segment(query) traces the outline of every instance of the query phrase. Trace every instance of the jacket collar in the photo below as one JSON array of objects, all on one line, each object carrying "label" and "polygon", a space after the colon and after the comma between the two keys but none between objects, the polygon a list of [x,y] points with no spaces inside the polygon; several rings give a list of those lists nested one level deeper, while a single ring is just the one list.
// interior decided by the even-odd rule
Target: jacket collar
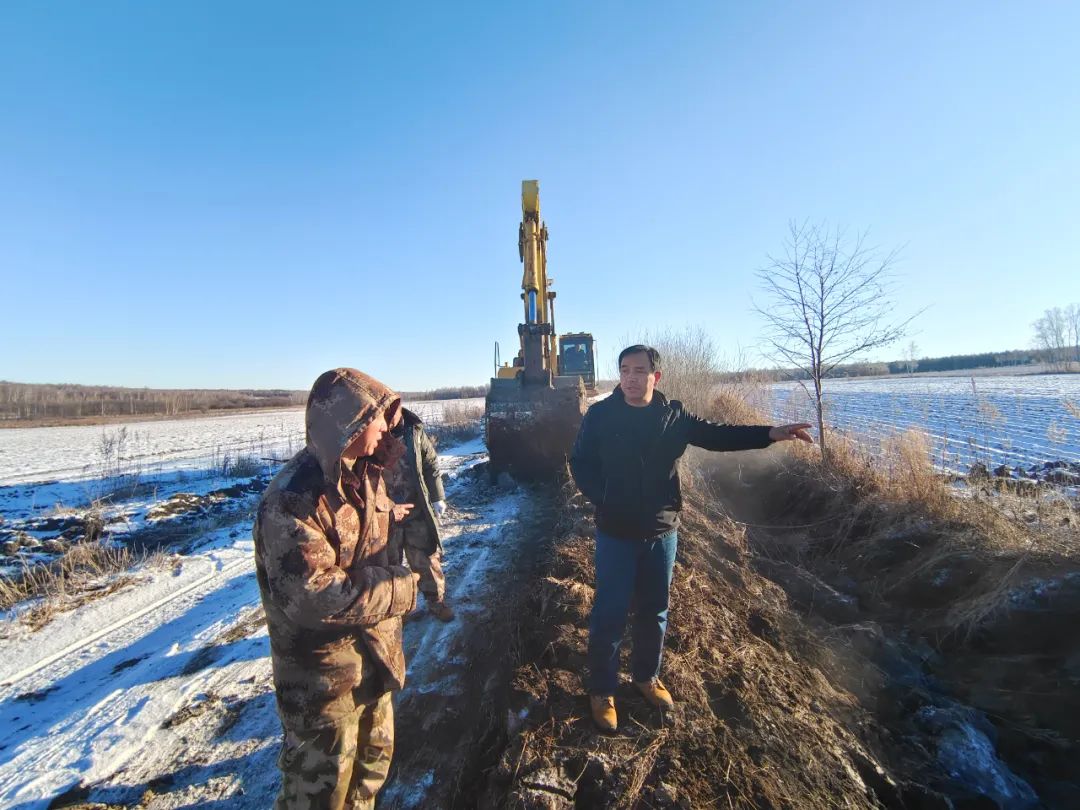
[{"label": "jacket collar", "polygon": [[[668,407],[669,401],[663,393],[655,389],[649,406],[656,404],[663,408]],[[620,386],[617,385],[609,395],[608,399],[626,404],[625,395]]]}]

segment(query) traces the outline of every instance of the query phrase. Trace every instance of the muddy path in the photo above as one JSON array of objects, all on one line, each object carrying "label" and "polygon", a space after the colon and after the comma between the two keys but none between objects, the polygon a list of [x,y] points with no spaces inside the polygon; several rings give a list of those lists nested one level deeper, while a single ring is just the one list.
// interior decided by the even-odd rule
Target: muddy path
[{"label": "muddy path", "polygon": [[493,756],[491,748],[500,744],[506,728],[507,688],[517,653],[516,631],[538,553],[550,535],[549,495],[541,490],[509,489],[491,483],[483,466],[476,469],[469,487],[453,497],[455,525],[446,532],[445,544],[459,552],[456,563],[447,553],[447,595],[457,614],[453,622],[445,624],[425,613],[405,625],[405,643],[409,664],[408,683],[396,702],[396,750],[390,778],[380,798],[380,808],[443,808],[467,803],[479,771]]}]

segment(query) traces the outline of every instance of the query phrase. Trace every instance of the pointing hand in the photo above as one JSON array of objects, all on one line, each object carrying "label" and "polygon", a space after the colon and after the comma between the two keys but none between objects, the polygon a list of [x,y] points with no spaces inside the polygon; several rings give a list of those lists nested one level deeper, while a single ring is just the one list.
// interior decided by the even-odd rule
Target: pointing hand
[{"label": "pointing hand", "polygon": [[769,438],[775,442],[795,440],[800,440],[812,444],[813,440],[807,431],[812,425],[808,423],[797,423],[772,427],[769,432]]}]

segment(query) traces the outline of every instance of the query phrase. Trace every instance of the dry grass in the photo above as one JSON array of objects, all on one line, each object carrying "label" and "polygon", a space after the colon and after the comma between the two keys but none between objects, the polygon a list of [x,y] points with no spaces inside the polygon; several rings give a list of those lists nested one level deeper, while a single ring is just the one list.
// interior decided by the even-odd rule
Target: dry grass
[{"label": "dry grass", "polygon": [[[864,597],[903,611],[909,620],[937,639],[967,641],[1012,609],[1017,588],[1039,579],[1054,580],[1080,568],[1080,503],[1047,486],[1011,491],[992,479],[969,483],[964,490],[934,468],[926,436],[908,431],[884,441],[879,454],[838,433],[829,437],[829,455],[823,460],[816,448],[798,444],[784,447],[780,470],[761,469],[751,483],[760,490],[756,509],[741,508],[744,520],[765,526],[751,531],[756,552],[828,574],[842,572],[873,585],[864,588]],[[734,395],[716,399],[719,416],[727,421],[753,422],[754,412]],[[801,531],[773,531],[786,525]]]},{"label": "dry grass", "polygon": [[[858,607],[857,621],[871,624],[892,639],[916,640],[939,656],[922,662],[950,693],[991,718],[999,736],[1002,755],[1040,790],[1040,784],[1074,784],[1077,734],[1080,730],[1080,704],[1073,685],[1061,677],[1076,649],[1075,597],[1080,567],[1080,502],[1049,485],[1019,488],[989,477],[959,483],[935,470],[924,436],[909,432],[885,442],[879,455],[838,434],[831,437],[829,457],[823,460],[815,448],[795,445],[770,450],[768,463],[739,465],[738,480],[729,470],[712,492],[742,523],[752,553],[781,561],[775,578],[795,600],[801,575],[842,588]],[[847,661],[833,673],[865,701],[878,701],[872,678],[853,677]],[[903,724],[911,709],[897,712],[890,722]],[[845,637],[845,621],[836,619],[835,637]],[[1076,806],[1072,799],[1047,806]],[[816,611],[816,605],[803,603],[799,610]],[[815,621],[830,621],[818,610]],[[1041,747],[1031,741],[1055,740]],[[785,580],[792,569],[802,573]]]},{"label": "dry grass", "polygon": [[265,466],[255,455],[240,455],[234,458],[226,454],[222,463],[221,476],[228,478],[248,478],[257,476],[264,472]]},{"label": "dry grass", "polygon": [[441,422],[434,424],[426,425],[425,429],[437,444],[445,444],[449,442],[461,443],[481,435],[484,406],[479,403],[452,403],[444,405]]},{"label": "dry grass", "polygon": [[25,564],[17,575],[0,579],[0,610],[14,610],[13,619],[35,631],[47,624],[56,616],[142,580],[134,569],[145,570],[166,565],[169,558],[164,549],[182,549],[187,543],[218,530],[253,519],[251,508],[230,511],[213,511],[194,520],[184,519],[148,526],[126,540],[124,545],[116,545],[105,536],[74,544],[61,555],[47,563]]},{"label": "dry grass", "polygon": [[26,565],[19,575],[13,578],[0,580],[0,609],[9,610],[23,603],[29,603],[12,615],[15,621],[32,630],[38,630],[50,622],[56,615],[72,610],[137,582],[140,578],[131,570],[140,563],[145,567],[162,565],[165,557],[159,553],[137,554],[124,547],[118,547],[99,540],[74,545],[59,558],[47,564]]},{"label": "dry grass", "polygon": [[752,405],[743,393],[736,388],[722,386],[713,397],[710,413],[711,418],[724,424],[739,425],[758,425],[767,424],[771,421],[759,410]]}]

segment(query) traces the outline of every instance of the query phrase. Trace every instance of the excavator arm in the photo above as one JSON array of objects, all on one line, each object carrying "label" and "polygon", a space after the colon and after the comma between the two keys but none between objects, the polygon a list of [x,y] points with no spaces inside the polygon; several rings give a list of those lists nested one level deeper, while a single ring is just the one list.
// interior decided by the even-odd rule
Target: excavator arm
[{"label": "excavator arm", "polygon": [[[523,322],[518,325],[520,349],[512,365],[497,369],[486,402],[486,439],[493,471],[505,470],[521,479],[551,477],[565,467],[566,459],[585,409],[585,391],[581,375],[559,376],[560,362],[554,323],[554,293],[547,272],[546,247],[548,232],[540,214],[539,185],[537,180],[524,180],[521,194],[522,218],[518,231],[518,250],[522,268]],[[591,336],[585,335],[588,341],[591,350]]]}]

